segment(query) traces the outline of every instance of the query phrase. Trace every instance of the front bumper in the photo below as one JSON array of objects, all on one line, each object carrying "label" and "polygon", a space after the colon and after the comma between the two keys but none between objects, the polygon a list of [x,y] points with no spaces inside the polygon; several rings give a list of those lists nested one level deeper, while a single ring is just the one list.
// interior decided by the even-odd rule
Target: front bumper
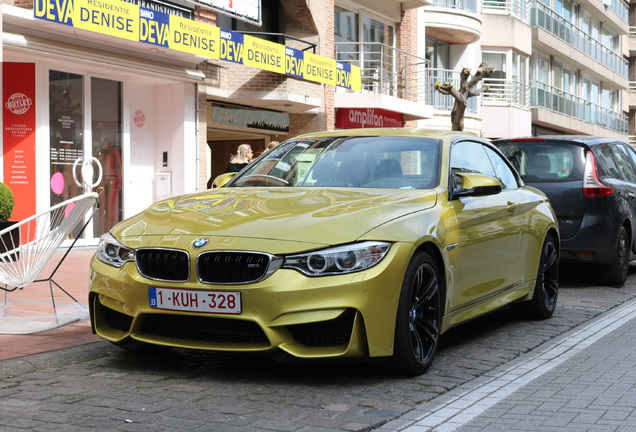
[{"label": "front bumper", "polygon": [[[89,302],[93,331],[101,337],[115,343],[124,343],[130,340],[166,346],[217,351],[267,351],[279,349],[298,358],[359,357],[367,356],[375,357],[392,355],[396,310],[404,273],[413,251],[413,244],[395,243],[382,261],[366,271],[337,276],[307,277],[293,270],[280,269],[267,278],[253,284],[237,285],[208,285],[198,282],[193,275],[188,282],[178,284],[155,281],[142,277],[131,262],[119,268],[108,266],[94,257],[91,263]],[[151,308],[149,304],[148,286],[224,291],[241,291],[242,313],[238,315],[180,312]]]}]

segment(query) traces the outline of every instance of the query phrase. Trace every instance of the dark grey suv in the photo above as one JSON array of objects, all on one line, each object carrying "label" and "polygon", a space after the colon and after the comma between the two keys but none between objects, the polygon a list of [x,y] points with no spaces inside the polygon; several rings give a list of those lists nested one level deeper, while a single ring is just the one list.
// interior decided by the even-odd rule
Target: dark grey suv
[{"label": "dark grey suv", "polygon": [[604,283],[615,286],[622,286],[626,280],[629,261],[635,258],[635,234],[634,229],[636,209],[636,151],[626,142],[614,139],[585,136],[567,136],[560,135],[528,138],[502,139],[493,141],[520,173],[526,184],[541,190],[549,197],[559,222],[561,245],[561,263],[599,263],[600,275]]}]

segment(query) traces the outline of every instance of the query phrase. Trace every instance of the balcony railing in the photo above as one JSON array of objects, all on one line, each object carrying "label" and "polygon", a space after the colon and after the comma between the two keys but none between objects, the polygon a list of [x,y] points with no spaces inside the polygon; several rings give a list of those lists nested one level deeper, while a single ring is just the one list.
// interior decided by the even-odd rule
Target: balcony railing
[{"label": "balcony railing", "polygon": [[489,90],[481,94],[483,105],[496,106],[514,106],[526,108],[530,105],[530,87],[526,84],[516,81],[504,79],[484,78],[481,85],[488,86]]},{"label": "balcony railing", "polygon": [[361,67],[362,93],[381,94],[416,102],[423,102],[427,104],[430,99],[427,99],[429,93],[427,89],[428,82],[427,69],[428,60],[381,43],[361,43],[335,42],[337,60]]},{"label": "balcony railing", "polygon": [[540,27],[547,31],[578,50],[617,73],[623,77],[627,78],[628,74],[628,61],[619,55],[592,38],[592,36],[586,33],[541,3],[536,2],[532,2],[531,13],[531,25]]},{"label": "balcony railing", "polygon": [[483,0],[483,12],[486,14],[501,14],[514,16],[526,23],[530,23],[530,2],[525,0]]},{"label": "balcony railing", "polygon": [[[609,2],[609,9],[614,11],[623,22],[628,23],[629,17],[629,7],[628,3],[627,3],[622,0],[613,1]],[[602,3],[606,6],[606,1]]]},{"label": "balcony railing", "polygon": [[621,133],[627,134],[628,124],[628,120],[626,115],[614,111],[603,107],[549,85],[536,81],[531,86],[531,106],[548,109],[559,113]]},{"label": "balcony railing", "polygon": [[436,7],[441,7],[462,10],[474,13],[478,13],[478,0],[433,0],[432,5]]},{"label": "balcony railing", "polygon": [[[435,110],[442,111],[451,111],[454,105],[455,100],[452,96],[443,94],[436,90],[435,89],[435,82],[451,82],[455,88],[458,88],[460,83],[460,72],[451,70],[430,68],[428,70],[428,83],[427,87],[429,95],[428,99]],[[466,112],[473,113],[477,113],[478,97],[472,97],[467,100],[467,105]]]}]

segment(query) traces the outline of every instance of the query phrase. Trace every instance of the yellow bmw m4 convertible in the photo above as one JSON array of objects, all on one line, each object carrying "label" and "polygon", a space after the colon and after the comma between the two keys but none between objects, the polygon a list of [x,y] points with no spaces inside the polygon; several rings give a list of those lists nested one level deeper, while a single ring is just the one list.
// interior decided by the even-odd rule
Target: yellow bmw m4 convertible
[{"label": "yellow bmw m4 convertible", "polygon": [[555,310],[558,293],[559,232],[555,216],[546,195],[524,183],[502,154],[487,141],[467,134],[413,129],[366,129],[323,132],[292,138],[265,154],[230,179],[228,174],[217,179],[215,188],[158,202],[139,214],[117,224],[103,239],[91,263],[89,304],[93,331],[114,344],[131,350],[153,345],[217,351],[270,352],[302,359],[376,358],[397,374],[422,375],[433,361],[442,334],[452,327],[502,307],[511,306],[526,318],[548,319]]}]

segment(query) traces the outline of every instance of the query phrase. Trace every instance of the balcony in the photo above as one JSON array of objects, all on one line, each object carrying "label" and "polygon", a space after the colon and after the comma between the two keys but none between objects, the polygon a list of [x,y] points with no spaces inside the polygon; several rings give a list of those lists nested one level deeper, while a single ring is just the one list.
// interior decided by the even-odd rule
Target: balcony
[{"label": "balcony", "polygon": [[628,101],[630,109],[636,109],[636,81],[631,81],[629,82]]},{"label": "balcony", "polygon": [[[623,56],[616,53],[604,46],[590,35],[586,33],[541,3],[536,2],[532,2],[531,13],[531,26],[540,28],[604,66],[623,78],[627,78],[628,74],[628,62]],[[547,50],[556,50],[555,55],[559,55],[558,49],[553,46],[547,41],[545,42]],[[589,62],[581,61],[581,66],[585,69],[592,68],[589,64]],[[606,76],[606,73],[598,71],[601,76]]]},{"label": "balcony", "polygon": [[[460,72],[452,70],[428,68],[427,87],[427,98],[435,111],[451,111],[454,105],[455,100],[452,96],[442,94],[434,88],[436,82],[451,82],[455,88],[458,88],[460,83]],[[477,111],[478,101],[478,97],[472,97],[467,100],[466,113],[470,113],[475,114]]]},{"label": "balcony", "polygon": [[481,3],[476,0],[433,0],[433,6],[425,6],[425,21],[427,35],[441,41],[451,44],[468,44],[476,41],[480,38],[482,23],[479,15],[480,11],[478,7]]},{"label": "balcony", "polygon": [[483,86],[488,86],[489,90],[481,94],[483,106],[504,106],[524,108],[528,108],[530,104],[530,87],[526,84],[513,80],[492,78],[485,78],[481,81]]},{"label": "balcony", "polygon": [[509,15],[517,18],[527,24],[530,24],[530,2],[523,0],[483,0],[483,14],[505,15]]},{"label": "balcony", "polygon": [[381,43],[361,43],[339,42],[335,44],[336,60],[360,67],[362,88],[360,93],[349,91],[342,88],[337,88],[335,99],[335,108],[382,108],[391,111],[401,113],[404,121],[432,118],[433,110],[430,104],[430,91],[428,87],[430,82],[427,72],[428,60]]},{"label": "balcony", "polygon": [[530,104],[532,108],[541,108],[562,114],[570,118],[575,119],[613,131],[620,134],[627,134],[628,124],[628,119],[626,115],[611,110],[590,102],[589,101],[549,85],[537,81],[532,84],[530,89],[531,93]]}]

